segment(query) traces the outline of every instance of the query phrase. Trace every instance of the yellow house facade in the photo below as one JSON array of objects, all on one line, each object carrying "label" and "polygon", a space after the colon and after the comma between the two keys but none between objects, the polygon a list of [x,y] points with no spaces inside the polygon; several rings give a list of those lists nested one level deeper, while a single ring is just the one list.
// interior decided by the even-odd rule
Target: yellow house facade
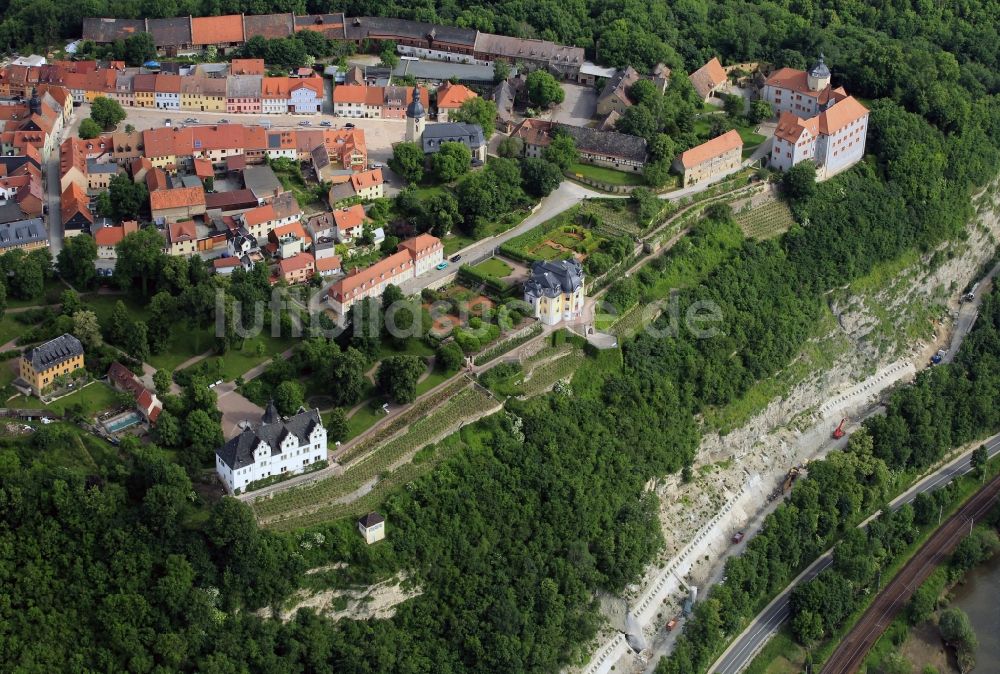
[{"label": "yellow house facade", "polygon": [[69,334],[64,334],[59,337],[26,351],[22,356],[19,363],[19,377],[32,391],[37,396],[53,384],[57,377],[70,374],[84,367],[84,351],[81,342],[75,337]]},{"label": "yellow house facade", "polygon": [[548,325],[553,325],[561,321],[579,318],[584,308],[585,294],[584,274],[580,263],[574,259],[565,260],[536,262],[532,268],[531,275],[524,285],[524,299],[532,308],[537,319]]},{"label": "yellow house facade", "polygon": [[213,78],[197,76],[189,76],[181,79],[180,106],[182,110],[205,112],[227,112],[226,87],[226,78]]}]

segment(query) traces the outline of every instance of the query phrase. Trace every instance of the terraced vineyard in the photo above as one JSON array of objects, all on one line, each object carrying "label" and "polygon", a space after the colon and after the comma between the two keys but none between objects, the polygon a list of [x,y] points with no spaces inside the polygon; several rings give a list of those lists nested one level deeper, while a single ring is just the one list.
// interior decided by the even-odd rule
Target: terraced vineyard
[{"label": "terraced vineyard", "polygon": [[371,451],[413,422],[425,416],[434,408],[454,395],[469,383],[462,377],[456,377],[452,383],[444,387],[432,396],[421,399],[409,409],[382,426],[346,451],[339,459],[341,463],[347,463]]},{"label": "terraced vineyard", "polygon": [[744,233],[746,237],[762,240],[776,237],[788,230],[794,222],[794,218],[788,206],[784,202],[775,200],[749,210],[742,210],[735,215],[735,219]]},{"label": "terraced vineyard", "polygon": [[586,216],[593,216],[598,224],[593,229],[594,233],[600,236],[611,237],[626,235],[634,237],[639,235],[643,229],[638,222],[635,215],[627,208],[612,206],[597,200],[587,200],[581,204],[579,213],[581,217]]},{"label": "terraced vineyard", "polygon": [[571,378],[574,372],[578,369],[585,359],[585,355],[581,349],[572,346],[569,351],[547,362],[542,362],[525,375],[525,379],[521,385],[521,395],[531,397],[542,393],[551,387],[559,380]]},{"label": "terraced vineyard", "polygon": [[464,388],[432,412],[412,421],[406,430],[359,458],[347,467],[344,473],[312,484],[277,493],[271,498],[255,501],[251,505],[261,525],[289,529],[347,515],[369,507],[363,504],[376,502],[385,491],[403,484],[431,467],[433,462],[410,463],[413,454],[422,448],[439,440],[460,426],[498,407],[499,403],[483,389],[461,378]]}]

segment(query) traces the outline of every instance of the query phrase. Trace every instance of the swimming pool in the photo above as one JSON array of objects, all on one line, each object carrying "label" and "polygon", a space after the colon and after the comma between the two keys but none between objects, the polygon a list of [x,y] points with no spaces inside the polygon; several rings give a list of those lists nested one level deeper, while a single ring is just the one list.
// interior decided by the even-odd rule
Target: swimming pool
[{"label": "swimming pool", "polygon": [[106,430],[110,433],[116,433],[142,422],[141,416],[136,412],[130,412],[107,421],[103,424]]}]

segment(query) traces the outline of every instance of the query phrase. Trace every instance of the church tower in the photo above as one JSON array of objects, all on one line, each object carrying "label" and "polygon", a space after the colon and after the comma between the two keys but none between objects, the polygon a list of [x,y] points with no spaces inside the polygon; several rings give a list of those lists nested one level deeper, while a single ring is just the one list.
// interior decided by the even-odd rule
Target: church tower
[{"label": "church tower", "polygon": [[405,141],[410,142],[421,143],[422,135],[424,131],[426,119],[426,112],[420,100],[420,88],[415,86],[413,90],[413,97],[411,102],[406,109],[406,130]]}]

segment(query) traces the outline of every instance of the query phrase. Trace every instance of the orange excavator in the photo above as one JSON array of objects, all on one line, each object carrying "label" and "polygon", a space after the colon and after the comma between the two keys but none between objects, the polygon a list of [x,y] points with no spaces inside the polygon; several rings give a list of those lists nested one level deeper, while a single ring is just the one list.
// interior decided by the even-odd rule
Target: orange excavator
[{"label": "orange excavator", "polygon": [[843,418],[840,423],[833,432],[832,435],[833,439],[838,439],[842,438],[845,434],[843,427],[848,418]]}]

